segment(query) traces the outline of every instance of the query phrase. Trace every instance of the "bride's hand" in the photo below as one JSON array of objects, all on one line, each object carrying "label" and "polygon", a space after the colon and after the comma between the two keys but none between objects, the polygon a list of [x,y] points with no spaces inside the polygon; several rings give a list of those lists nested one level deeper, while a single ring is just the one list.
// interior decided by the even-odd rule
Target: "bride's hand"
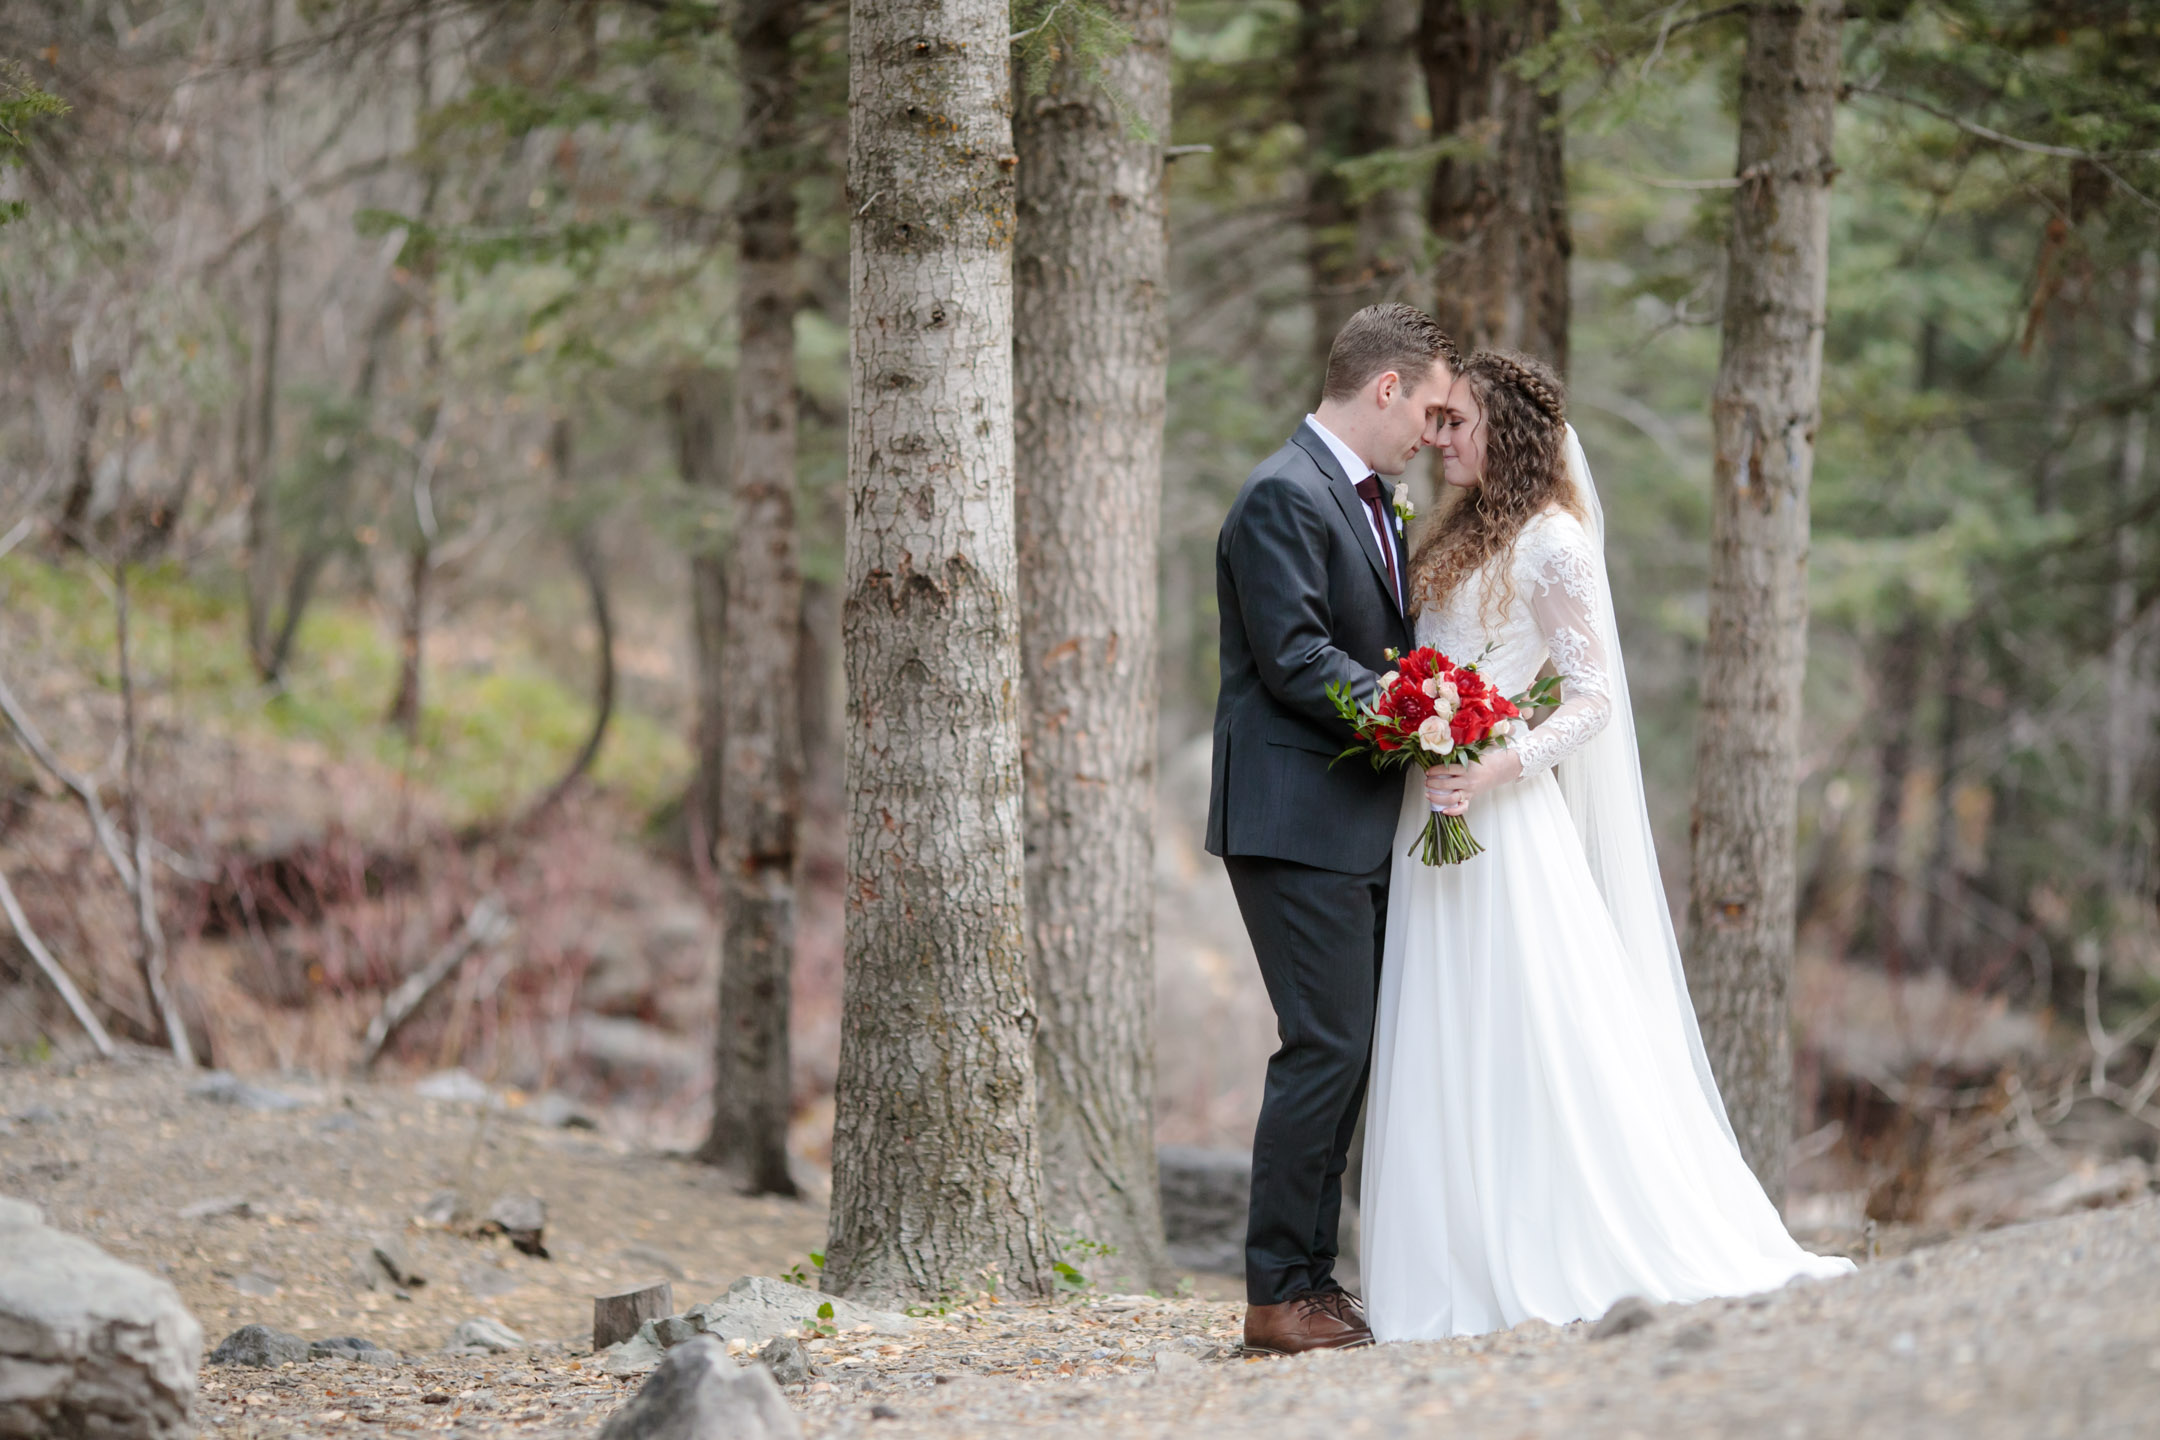
[{"label": "bride's hand", "polygon": [[1484,760],[1468,765],[1450,765],[1435,767],[1425,772],[1424,787],[1430,808],[1444,814],[1460,815],[1466,812],[1470,797],[1521,779],[1522,757],[1512,749],[1501,749]]}]

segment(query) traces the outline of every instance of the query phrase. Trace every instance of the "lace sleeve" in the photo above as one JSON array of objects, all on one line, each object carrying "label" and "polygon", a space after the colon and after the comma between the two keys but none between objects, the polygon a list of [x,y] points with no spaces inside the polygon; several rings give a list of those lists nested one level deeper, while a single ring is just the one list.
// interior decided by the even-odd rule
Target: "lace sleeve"
[{"label": "lace sleeve", "polygon": [[1570,516],[1556,516],[1543,527],[1528,561],[1524,592],[1562,683],[1562,703],[1519,745],[1524,778],[1543,772],[1598,734],[1610,721],[1612,710],[1611,687],[1604,646],[1600,638],[1598,560],[1586,531]]}]

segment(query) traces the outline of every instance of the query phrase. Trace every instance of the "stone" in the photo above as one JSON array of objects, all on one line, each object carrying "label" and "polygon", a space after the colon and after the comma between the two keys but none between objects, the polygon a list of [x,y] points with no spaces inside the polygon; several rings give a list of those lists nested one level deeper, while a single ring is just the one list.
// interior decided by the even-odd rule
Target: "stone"
[{"label": "stone", "polygon": [[309,1358],[309,1343],[300,1337],[259,1324],[248,1324],[228,1335],[211,1354],[207,1363],[214,1366],[234,1365],[261,1368],[273,1368],[286,1363],[301,1363]]},{"label": "stone", "polygon": [[47,1222],[43,1210],[36,1204],[0,1195],[0,1230],[43,1226]]},{"label": "stone", "polygon": [[426,1278],[413,1269],[401,1241],[395,1235],[376,1235],[361,1261],[362,1268],[367,1269],[397,1288],[404,1289],[416,1288],[426,1284]]},{"label": "stone", "polygon": [[773,1377],[762,1365],[743,1366],[727,1356],[721,1341],[702,1335],[670,1351],[628,1404],[611,1417],[600,1433],[600,1440],[735,1440],[800,1440],[800,1424],[787,1406]]},{"label": "stone", "polygon": [[178,1218],[192,1221],[225,1217],[248,1218],[255,1214],[251,1202],[244,1197],[232,1196],[221,1196],[204,1199],[185,1206],[177,1211]]},{"label": "stone", "polygon": [[1656,1320],[1656,1310],[1648,1301],[1638,1296],[1628,1295],[1616,1300],[1590,1330],[1588,1338],[1594,1341],[1613,1338],[1650,1325]]},{"label": "stone", "polygon": [[524,1338],[498,1321],[487,1317],[475,1317],[456,1326],[445,1348],[453,1354],[500,1354],[523,1347],[526,1343]]},{"label": "stone", "polygon": [[413,1092],[423,1098],[450,1103],[482,1104],[494,1099],[494,1092],[482,1081],[460,1067],[436,1072],[414,1083]]},{"label": "stone", "polygon": [[1674,1348],[1682,1351],[1699,1352],[1712,1348],[1715,1343],[1715,1331],[1708,1322],[1698,1322],[1684,1327],[1674,1334],[1670,1342]]},{"label": "stone", "polygon": [[1164,1145],[1158,1149],[1159,1184],[1166,1238],[1171,1262],[1183,1268],[1213,1273],[1242,1274],[1250,1192],[1251,1159],[1248,1151]]},{"label": "stone", "polygon": [[228,1072],[214,1071],[189,1086],[188,1092],[191,1096],[211,1102],[259,1112],[278,1112],[301,1108],[303,1101],[284,1092],[251,1084]]},{"label": "stone", "polygon": [[656,1368],[668,1354],[668,1348],[657,1339],[655,1322],[648,1321],[635,1335],[604,1352],[602,1367],[606,1373],[619,1377],[645,1373]]},{"label": "stone", "polygon": [[808,1352],[800,1339],[792,1336],[781,1336],[769,1341],[759,1353],[758,1357],[779,1384],[805,1384],[811,1379],[812,1367]]},{"label": "stone", "polygon": [[456,1192],[451,1190],[435,1192],[422,1207],[416,1218],[423,1224],[437,1228],[451,1228],[463,1215],[463,1206]]},{"label": "stone", "polygon": [[53,1440],[175,1440],[192,1432],[202,1331],[168,1281],[110,1256],[87,1240],[45,1227],[37,1206],[0,1197],[0,1435],[49,1437]]},{"label": "stone", "polygon": [[311,1342],[307,1347],[310,1358],[320,1360],[338,1360],[378,1366],[393,1366],[401,1363],[401,1356],[362,1337],[346,1336],[328,1338]]},{"label": "stone", "polygon": [[683,1315],[698,1329],[726,1340],[740,1338],[759,1346],[782,1335],[795,1335],[820,1320],[819,1309],[828,1304],[833,1308],[828,1322],[843,1332],[868,1324],[872,1333],[887,1336],[906,1336],[916,1328],[909,1317],[833,1297],[768,1276],[745,1276],[734,1282],[723,1296],[692,1308]]},{"label": "stone", "polygon": [[489,1208],[481,1222],[480,1229],[507,1235],[514,1248],[542,1259],[550,1258],[542,1240],[547,1216],[545,1202],[535,1195],[511,1193],[499,1197]]},{"label": "stone", "polygon": [[1154,1367],[1158,1375],[1186,1375],[1197,1374],[1200,1368],[1200,1361],[1189,1352],[1166,1348],[1156,1351],[1153,1357]]}]

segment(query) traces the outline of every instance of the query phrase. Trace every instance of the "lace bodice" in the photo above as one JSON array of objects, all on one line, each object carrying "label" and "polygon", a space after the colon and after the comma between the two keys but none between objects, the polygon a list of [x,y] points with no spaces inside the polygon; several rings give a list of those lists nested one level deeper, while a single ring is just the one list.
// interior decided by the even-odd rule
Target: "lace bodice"
[{"label": "lace bodice", "polygon": [[1472,576],[1438,610],[1418,615],[1414,634],[1419,645],[1437,647],[1458,664],[1474,661],[1491,645],[1478,667],[1502,694],[1513,696],[1530,687],[1549,656],[1562,680],[1562,703],[1522,741],[1516,743],[1525,779],[1545,770],[1595,736],[1611,720],[1612,704],[1607,658],[1600,640],[1602,593],[1598,580],[1599,555],[1588,533],[1575,517],[1563,511],[1548,511],[1530,520],[1518,537],[1511,560],[1512,591],[1503,606],[1485,603],[1494,578],[1492,565]]}]

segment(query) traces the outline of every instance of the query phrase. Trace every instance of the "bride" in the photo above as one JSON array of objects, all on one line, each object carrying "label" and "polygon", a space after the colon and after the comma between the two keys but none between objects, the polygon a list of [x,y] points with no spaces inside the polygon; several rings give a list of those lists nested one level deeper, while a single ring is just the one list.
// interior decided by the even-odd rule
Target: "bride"
[{"label": "bride", "polygon": [[[1367,1316],[1380,1341],[1477,1334],[1538,1317],[1557,1324],[1598,1315],[1626,1294],[1677,1302],[1770,1289],[1797,1277],[1845,1274],[1852,1264],[1801,1250],[1741,1157],[1708,1066],[1687,993],[1652,845],[1602,549],[1602,512],[1555,375],[1529,357],[1484,351],[1465,362],[1442,411],[1442,479],[1458,496],[1414,554],[1409,578],[1417,641],[1479,668],[1503,695],[1525,690],[1549,657],[1563,681],[1563,703],[1541,724],[1480,764],[1436,769],[1409,785],[1396,841],[1375,1040],[1362,1195]],[[1429,867],[1408,854],[1429,806],[1467,817],[1485,853],[1457,866]]]}]

